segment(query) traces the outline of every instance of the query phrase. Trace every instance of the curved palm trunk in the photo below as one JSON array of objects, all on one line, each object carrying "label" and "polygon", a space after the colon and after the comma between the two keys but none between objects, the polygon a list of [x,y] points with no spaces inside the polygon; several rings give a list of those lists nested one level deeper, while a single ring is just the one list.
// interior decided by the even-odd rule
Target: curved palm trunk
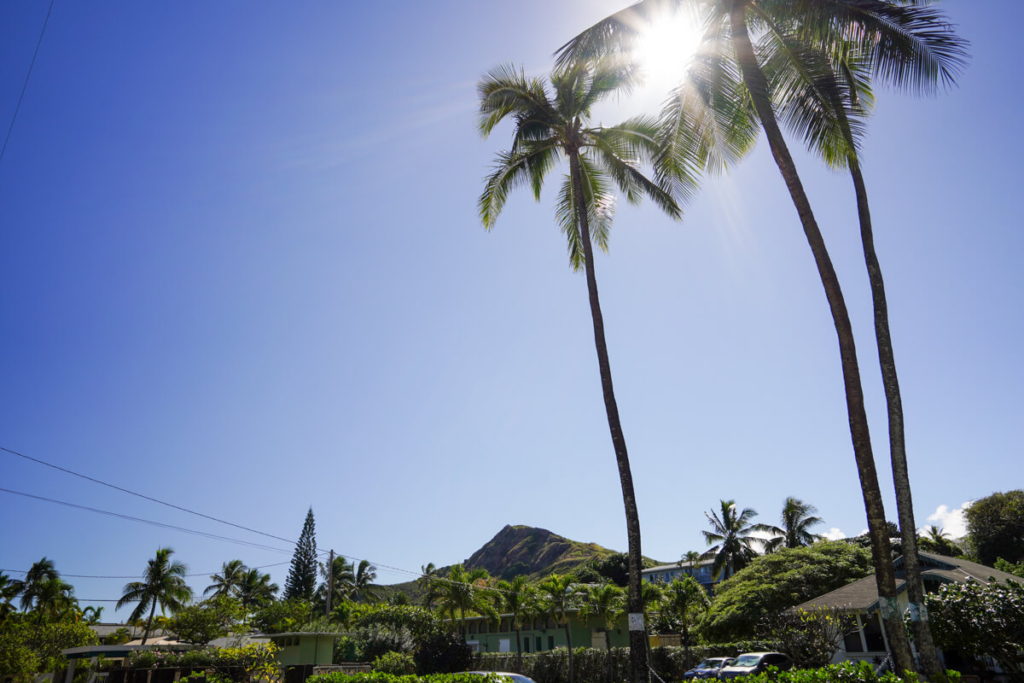
[{"label": "curved palm trunk", "polygon": [[862,241],[872,294],[877,346],[888,411],[890,451],[899,523],[901,531],[904,564],[916,646],[925,674],[933,680],[945,681],[945,673],[939,661],[927,618],[921,574],[906,451],[902,404],[889,325],[883,276],[874,246],[872,225],[865,182],[856,158],[850,160],[850,168],[856,194]]},{"label": "curved palm trunk", "polygon": [[605,634],[606,651],[607,653],[609,683],[614,683],[614,662],[612,656],[610,633],[611,628],[606,623]]},{"label": "curved palm trunk", "polygon": [[[603,322],[597,288],[593,253],[586,210],[583,200],[582,180],[577,150],[569,150],[571,178],[576,199],[585,259],[585,269],[604,399],[609,427],[618,468],[626,518],[629,568],[628,581],[628,613],[643,614],[641,578],[642,557],[640,525],[627,449],[620,421],[613,387]],[[646,631],[629,629],[631,679],[633,683],[645,683],[649,682]],[[572,655],[570,646],[570,683],[572,683],[571,668]]]},{"label": "curved palm trunk", "polygon": [[151,608],[150,614],[148,618],[145,630],[143,636],[141,644],[145,645],[152,628],[152,624],[155,612],[155,609],[157,601],[154,598]]},{"label": "curved palm trunk", "polygon": [[805,192],[771,106],[766,79],[758,64],[746,27],[745,14],[748,0],[735,3],[730,13],[732,40],[744,81],[765,131],[773,156],[786,184],[799,215],[822,282],[835,325],[840,351],[851,435],[866,512],[872,548],[881,611],[897,673],[916,670],[902,619],[896,604],[897,591],[889,541],[885,528],[885,513],[873,457],[852,327],[839,282]]},{"label": "curved palm trunk", "polygon": [[568,663],[569,683],[573,683],[574,679],[573,653],[573,649],[571,637],[570,624],[567,616],[566,621],[563,627],[565,631],[567,643],[568,655]]}]

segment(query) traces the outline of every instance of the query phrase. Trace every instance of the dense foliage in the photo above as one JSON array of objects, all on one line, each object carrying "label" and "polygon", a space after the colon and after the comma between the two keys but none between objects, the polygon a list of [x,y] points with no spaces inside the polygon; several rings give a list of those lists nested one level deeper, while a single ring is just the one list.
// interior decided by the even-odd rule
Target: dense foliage
[{"label": "dense foliage", "polygon": [[191,644],[204,645],[217,638],[223,637],[233,630],[243,619],[245,615],[244,609],[238,600],[227,596],[226,592],[210,599],[178,611],[169,621],[167,630],[176,635],[179,640]]},{"label": "dense foliage", "polygon": [[406,653],[392,652],[388,652],[374,659],[372,663],[372,668],[375,673],[380,673],[391,674],[397,676],[404,676],[416,674],[416,664],[412,656]]},{"label": "dense foliage", "polygon": [[976,501],[964,511],[972,551],[982,564],[992,567],[998,558],[1014,563],[1024,561],[1024,490],[1013,490],[1003,493],[996,493]]},{"label": "dense foliage", "polygon": [[956,653],[969,658],[988,656],[995,659],[1003,670],[1019,681],[1024,679],[1024,584],[1015,581],[980,583],[972,580],[962,584],[947,584],[936,593],[927,596],[926,602],[936,644],[945,651]]},{"label": "dense foliage", "polygon": [[508,683],[502,678],[495,676],[482,676],[465,673],[432,674],[424,675],[397,675],[380,672],[352,674],[345,674],[337,671],[308,678],[306,683]]},{"label": "dense foliage", "polygon": [[290,632],[295,630],[300,625],[310,620],[312,609],[309,603],[298,600],[283,600],[269,603],[257,610],[252,616],[251,625],[260,632],[268,634]]},{"label": "dense foliage", "polygon": [[17,681],[31,681],[39,672],[50,672],[67,667],[68,661],[60,652],[65,649],[97,644],[98,640],[96,635],[87,624],[70,619],[40,623],[30,623],[24,615],[16,615],[9,619],[0,631],[0,673]]},{"label": "dense foliage", "polygon": [[701,627],[701,634],[710,641],[749,638],[754,634],[756,625],[764,616],[797,605],[868,575],[871,570],[871,558],[868,552],[854,545],[842,542],[823,541],[809,547],[792,549],[784,548],[775,553],[756,558],[750,565],[720,584],[716,589],[716,597]]}]

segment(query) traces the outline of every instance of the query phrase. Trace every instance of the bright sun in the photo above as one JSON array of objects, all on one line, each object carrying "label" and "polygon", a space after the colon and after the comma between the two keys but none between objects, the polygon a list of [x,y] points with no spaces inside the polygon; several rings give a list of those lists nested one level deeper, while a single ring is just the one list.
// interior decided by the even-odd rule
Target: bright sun
[{"label": "bright sun", "polygon": [[697,52],[700,42],[702,26],[693,13],[681,12],[656,18],[642,34],[637,46],[636,57],[643,71],[647,87],[653,88],[664,92],[680,84],[691,61]]}]

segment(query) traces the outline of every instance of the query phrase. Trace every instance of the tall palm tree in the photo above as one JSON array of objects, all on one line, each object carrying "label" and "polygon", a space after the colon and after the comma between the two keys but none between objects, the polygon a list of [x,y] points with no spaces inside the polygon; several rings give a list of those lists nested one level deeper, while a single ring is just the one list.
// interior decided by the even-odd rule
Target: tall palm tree
[{"label": "tall palm tree", "polygon": [[149,560],[141,581],[131,582],[125,585],[122,597],[116,604],[115,610],[131,603],[138,603],[128,619],[134,621],[139,620],[149,610],[142,642],[144,646],[152,628],[156,606],[160,606],[162,612],[169,610],[173,613],[183,608],[192,599],[192,591],[185,581],[187,570],[186,565],[170,559],[174,551],[168,547],[157,549],[154,559]]},{"label": "tall palm tree", "polygon": [[583,603],[579,613],[584,622],[595,618],[603,627],[605,638],[605,648],[609,654],[607,658],[609,683],[614,683],[614,663],[611,653],[611,632],[625,612],[625,595],[622,589],[611,583],[591,585],[586,588],[583,595]]},{"label": "tall palm tree", "polygon": [[[512,149],[499,155],[495,171],[488,177],[479,205],[483,226],[492,228],[511,188],[528,182],[538,200],[546,176],[564,157],[569,163],[569,173],[564,180],[556,207],[557,219],[567,239],[571,266],[585,270],[597,354],[607,418],[618,469],[626,520],[629,563],[628,596],[630,613],[641,614],[641,531],[628,453],[615,397],[596,278],[593,242],[606,251],[614,201],[610,183],[614,183],[633,204],[646,195],[674,219],[680,217],[680,209],[673,197],[692,192],[697,180],[681,173],[671,185],[653,182],[639,170],[639,162],[650,162],[657,151],[656,122],[648,117],[636,117],[614,127],[590,126],[592,106],[629,83],[629,69],[613,61],[602,60],[591,63],[573,63],[551,74],[550,91],[540,79],[527,79],[524,73],[508,66],[492,70],[477,87],[480,99],[480,131],[486,136],[504,119],[512,116],[515,126]],[[646,632],[630,630],[631,668],[636,679],[647,675]]]},{"label": "tall palm tree", "polygon": [[[950,29],[939,13],[912,0],[904,2],[841,0],[677,0],[668,4],[697,6],[707,20],[705,47],[711,50],[700,66],[713,75],[719,90],[709,99],[718,116],[706,131],[713,135],[718,125],[727,130],[721,144],[703,144],[703,151],[724,149],[744,152],[750,144],[735,144],[736,135],[755,131],[754,118],[764,129],[769,145],[798,213],[823,286],[835,326],[843,372],[849,422],[871,539],[880,599],[897,670],[914,669],[908,642],[896,604],[895,573],[889,561],[889,542],[884,532],[885,515],[872,452],[854,339],[845,300],[825,244],[774,111],[772,91],[750,37],[749,24],[763,30],[769,24],[796,24],[801,37],[827,49],[853,44],[861,53],[870,54],[874,73],[894,82],[916,87],[933,80],[947,78],[960,55]],[[662,0],[645,0],[606,19],[574,39],[561,50],[561,61],[593,57],[637,40],[640,26],[667,3]],[[695,136],[691,125],[676,125],[690,143]],[[742,102],[749,102],[753,112],[746,111]]]},{"label": "tall palm tree", "polygon": [[212,592],[214,597],[220,596],[237,597],[242,582],[248,569],[241,560],[236,559],[231,561],[223,563],[221,573],[211,575],[211,585],[204,590],[203,595],[206,596]]},{"label": "tall palm tree", "polygon": [[58,579],[59,575],[55,568],[53,561],[45,557],[32,565],[23,580],[14,582],[21,595],[20,605],[23,611],[27,611],[33,607],[39,589],[39,585],[47,581]]},{"label": "tall palm tree", "polygon": [[568,683],[574,683],[573,648],[572,644],[569,615],[579,607],[579,596],[571,576],[565,575],[552,574],[537,586],[543,598],[544,610],[548,616],[564,629],[567,644],[568,656]]},{"label": "tall palm tree", "polygon": [[262,573],[256,568],[245,571],[238,589],[238,598],[247,616],[258,608],[274,600],[279,588],[276,583],[272,583],[270,574]]},{"label": "tall palm tree", "polygon": [[770,532],[776,535],[764,542],[764,551],[769,554],[781,548],[795,548],[809,546],[823,537],[809,532],[810,527],[823,523],[822,519],[814,515],[818,510],[812,505],[793,497],[787,497],[781,515],[781,527],[769,527]]},{"label": "tall palm tree", "polygon": [[712,571],[716,579],[724,574],[726,579],[752,561],[757,553],[754,546],[761,543],[760,539],[752,534],[768,532],[772,529],[764,524],[750,524],[750,520],[757,515],[756,509],[746,508],[740,511],[733,500],[720,500],[720,511],[710,511],[705,513],[712,531],[702,530],[709,549],[702,555],[702,559],[714,559]]},{"label": "tall palm tree", "polygon": [[[899,522],[901,551],[907,576],[907,591],[913,617],[911,621],[923,669],[930,677],[945,680],[945,672],[940,663],[927,620],[917,617],[924,608],[924,593],[906,451],[902,402],[888,318],[888,307],[880,264],[874,245],[872,222],[866,187],[859,159],[860,139],[864,129],[861,120],[874,104],[869,77],[873,55],[861,52],[863,46],[845,43],[821,55],[803,50],[804,62],[811,62],[811,68],[794,69],[792,59],[777,60],[783,67],[772,83],[773,91],[785,93],[781,101],[786,121],[831,168],[850,171],[855,193],[863,249],[873,300],[876,344],[886,398],[891,462]],[[940,79],[952,85],[961,66],[966,43],[952,34],[946,34],[948,71],[935,70],[916,86],[932,92]],[[768,37],[785,53],[798,41],[783,27],[769,24]],[[897,79],[897,85],[910,85]]]},{"label": "tall palm tree", "polygon": [[515,577],[510,581],[502,580],[497,583],[494,597],[497,609],[510,615],[511,624],[516,633],[517,670],[522,672],[522,652],[521,631],[524,620],[534,611],[533,603],[537,601],[537,590],[529,584],[528,580],[523,574]]}]

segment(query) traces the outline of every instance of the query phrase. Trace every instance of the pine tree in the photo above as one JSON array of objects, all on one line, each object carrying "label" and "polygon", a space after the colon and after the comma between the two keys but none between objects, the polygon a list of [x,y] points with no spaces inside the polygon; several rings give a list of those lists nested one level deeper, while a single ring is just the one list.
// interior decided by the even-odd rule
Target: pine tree
[{"label": "pine tree", "polygon": [[297,544],[286,582],[284,594],[284,599],[295,599],[309,602],[313,600],[317,579],[317,552],[315,536],[315,526],[313,513],[311,507],[307,514],[301,535]]}]

